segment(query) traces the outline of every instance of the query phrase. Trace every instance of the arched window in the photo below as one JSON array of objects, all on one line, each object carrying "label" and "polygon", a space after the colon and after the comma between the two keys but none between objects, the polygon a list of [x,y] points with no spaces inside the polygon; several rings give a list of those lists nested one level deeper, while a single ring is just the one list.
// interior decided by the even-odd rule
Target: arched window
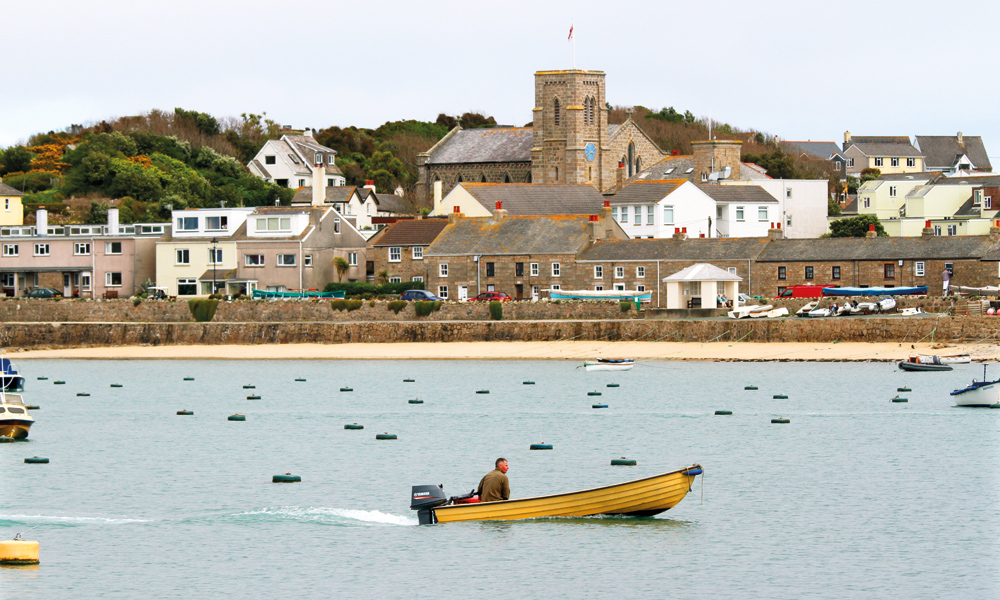
[{"label": "arched window", "polygon": [[506,183],[508,184],[512,182],[509,173],[505,173],[504,178],[504,183]]},{"label": "arched window", "polygon": [[595,107],[596,101],[592,96],[586,100],[585,106],[586,110],[585,115],[585,120],[586,124],[593,125],[595,122]]},{"label": "arched window", "polygon": [[560,103],[557,97],[554,101],[554,115],[553,119],[554,125],[558,127],[560,124],[561,119],[560,116]]},{"label": "arched window", "polygon": [[435,173],[434,174],[434,181],[441,181],[439,174]]},{"label": "arched window", "polygon": [[635,148],[634,143],[630,142],[628,147],[627,162],[627,175],[630,177],[635,174]]},{"label": "arched window", "polygon": [[558,183],[559,179],[559,169],[558,167],[554,167],[554,182]]},{"label": "arched window", "polygon": [[642,166],[641,157],[636,157],[635,162],[635,169],[636,173],[640,172],[642,170]]},{"label": "arched window", "polygon": [[456,183],[460,183],[464,182],[462,175],[458,175],[456,181]]},{"label": "arched window", "polygon": [[485,173],[481,174],[481,178],[480,181],[483,183],[487,182],[487,179]]},{"label": "arched window", "polygon": [[525,182],[528,183],[532,183],[532,176],[531,172],[528,172],[526,178]]}]

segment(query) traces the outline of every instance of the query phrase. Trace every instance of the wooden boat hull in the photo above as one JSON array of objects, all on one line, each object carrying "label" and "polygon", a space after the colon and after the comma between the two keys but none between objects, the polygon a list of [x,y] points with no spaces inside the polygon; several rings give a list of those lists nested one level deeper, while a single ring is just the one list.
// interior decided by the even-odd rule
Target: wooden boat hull
[{"label": "wooden boat hull", "polygon": [[512,520],[549,517],[573,517],[603,515],[653,516],[669,509],[680,502],[690,490],[696,476],[702,473],[702,467],[696,464],[678,470],[642,479],[588,490],[552,495],[495,502],[442,506],[433,509],[437,522]]},{"label": "wooden boat hull", "polygon": [[2,419],[0,422],[0,437],[5,437],[15,439],[24,439],[28,437],[30,427],[33,421],[28,421],[16,419]]}]

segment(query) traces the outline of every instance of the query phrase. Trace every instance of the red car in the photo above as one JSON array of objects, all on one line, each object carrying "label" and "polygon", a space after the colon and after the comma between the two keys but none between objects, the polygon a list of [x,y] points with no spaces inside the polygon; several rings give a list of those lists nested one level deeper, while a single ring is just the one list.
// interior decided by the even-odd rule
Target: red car
[{"label": "red car", "polygon": [[505,302],[512,301],[512,298],[505,293],[492,291],[490,292],[483,292],[476,296],[468,299],[468,301],[498,301]]}]

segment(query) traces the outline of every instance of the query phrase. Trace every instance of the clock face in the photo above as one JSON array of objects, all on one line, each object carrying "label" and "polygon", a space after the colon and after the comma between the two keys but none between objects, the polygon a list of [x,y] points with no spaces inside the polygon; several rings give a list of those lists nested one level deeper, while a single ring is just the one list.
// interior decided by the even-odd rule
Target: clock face
[{"label": "clock face", "polygon": [[586,160],[590,162],[595,161],[596,153],[596,147],[594,143],[590,142],[584,147]]}]

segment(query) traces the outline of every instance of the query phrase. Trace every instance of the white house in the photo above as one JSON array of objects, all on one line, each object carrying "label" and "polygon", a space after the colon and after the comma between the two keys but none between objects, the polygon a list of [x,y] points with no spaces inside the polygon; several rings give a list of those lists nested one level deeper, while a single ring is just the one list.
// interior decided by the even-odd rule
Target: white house
[{"label": "white house", "polygon": [[171,235],[156,243],[156,283],[170,296],[193,296],[211,294],[215,285],[216,290],[222,289],[218,274],[237,268],[237,248],[233,236],[256,208],[233,207],[227,208],[173,210]]},{"label": "white house", "polygon": [[335,163],[336,151],[320,144],[314,138],[311,130],[307,129],[302,135],[284,134],[279,140],[268,140],[254,158],[247,166],[252,173],[268,181],[283,187],[298,188],[312,185],[315,166],[323,165],[325,169],[326,187],[345,186],[346,179]]}]

